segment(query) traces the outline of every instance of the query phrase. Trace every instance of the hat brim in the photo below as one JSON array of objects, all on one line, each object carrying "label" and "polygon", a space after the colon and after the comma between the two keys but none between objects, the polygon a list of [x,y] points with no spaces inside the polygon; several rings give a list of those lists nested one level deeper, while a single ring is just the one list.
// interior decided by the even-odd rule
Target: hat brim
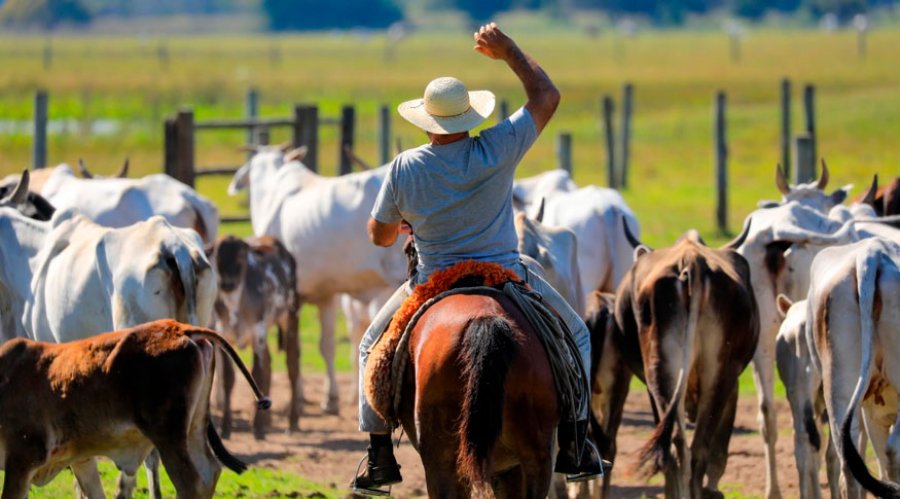
[{"label": "hat brim", "polygon": [[468,92],[470,107],[466,112],[458,115],[446,117],[434,116],[426,112],[423,99],[416,99],[404,102],[398,106],[398,112],[403,118],[424,131],[437,134],[450,134],[463,132],[473,129],[486,120],[492,113],[495,106],[495,97],[492,92],[484,90]]}]

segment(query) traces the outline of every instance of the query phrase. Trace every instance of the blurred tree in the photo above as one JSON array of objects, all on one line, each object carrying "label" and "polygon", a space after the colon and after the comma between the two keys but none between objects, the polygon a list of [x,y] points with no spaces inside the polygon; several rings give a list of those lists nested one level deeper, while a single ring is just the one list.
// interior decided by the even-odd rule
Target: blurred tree
[{"label": "blurred tree", "polygon": [[35,28],[50,29],[62,24],[81,25],[89,23],[92,17],[90,12],[85,8],[79,0],[7,0],[0,8],[0,25],[18,28]]},{"label": "blurred tree", "polygon": [[269,21],[270,28],[277,31],[290,30],[308,30],[361,27],[374,28],[386,27],[402,18],[402,12],[392,0],[263,0],[262,4]]},{"label": "blurred tree", "polygon": [[446,2],[445,5],[451,6],[465,12],[473,22],[479,23],[491,20],[497,13],[508,10],[513,6],[513,0],[453,0],[450,2]]},{"label": "blurred tree", "polygon": [[819,16],[830,13],[837,15],[842,21],[846,21],[856,14],[866,12],[866,0],[807,0],[808,5],[810,10],[814,15]]}]

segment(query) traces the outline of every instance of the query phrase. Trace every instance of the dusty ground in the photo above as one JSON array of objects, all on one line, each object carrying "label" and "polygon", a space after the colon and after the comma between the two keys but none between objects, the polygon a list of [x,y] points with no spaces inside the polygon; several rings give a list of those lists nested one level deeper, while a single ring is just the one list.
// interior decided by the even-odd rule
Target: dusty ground
[{"label": "dusty ground", "polygon": [[[322,398],[322,376],[307,376],[307,397],[312,400],[305,405],[306,414],[301,420],[301,433],[293,435],[286,434],[286,408],[287,380],[283,373],[275,373],[272,395],[274,401],[273,430],[265,441],[255,441],[250,432],[251,403],[249,390],[240,382],[236,387],[237,400],[234,405],[238,410],[235,430],[226,445],[236,454],[252,465],[299,473],[310,480],[340,488],[346,487],[354,474],[359,461],[363,456],[367,441],[365,436],[356,431],[356,406],[344,400],[339,416],[323,415],[317,404]],[[740,495],[756,497],[763,495],[765,484],[765,469],[762,440],[757,431],[755,397],[743,397],[739,403],[727,470],[722,482],[722,489],[726,496]],[[648,485],[627,476],[625,471],[633,465],[636,452],[652,431],[652,420],[646,393],[632,391],[627,402],[624,422],[618,438],[619,454],[613,474],[613,497],[661,496],[662,477],[655,477]],[[778,403],[779,424],[778,455],[779,482],[784,497],[798,497],[796,469],[794,463],[790,412],[786,400]],[[423,496],[425,488],[423,469],[415,451],[405,439],[396,453],[404,476],[404,482],[394,488],[394,496],[403,498]],[[349,388],[350,376],[344,373],[340,378],[343,397]]]}]

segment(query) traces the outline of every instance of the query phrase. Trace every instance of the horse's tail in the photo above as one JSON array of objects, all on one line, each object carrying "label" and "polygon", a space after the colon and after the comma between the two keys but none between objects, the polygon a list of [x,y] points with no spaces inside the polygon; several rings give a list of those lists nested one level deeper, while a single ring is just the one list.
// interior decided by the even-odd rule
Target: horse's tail
[{"label": "horse's tail", "polygon": [[499,317],[479,317],[470,321],[463,334],[461,353],[465,389],[459,429],[460,445],[457,458],[460,474],[476,488],[489,485],[491,475],[491,455],[502,428],[506,376],[520,346],[512,326],[506,319]]}]

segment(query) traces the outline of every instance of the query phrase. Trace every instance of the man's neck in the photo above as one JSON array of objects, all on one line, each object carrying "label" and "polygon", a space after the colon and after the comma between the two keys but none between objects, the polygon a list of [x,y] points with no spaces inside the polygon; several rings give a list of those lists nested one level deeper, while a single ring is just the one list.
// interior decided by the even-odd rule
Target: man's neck
[{"label": "man's neck", "polygon": [[439,134],[429,133],[427,134],[430,140],[431,145],[444,145],[459,141],[469,136],[469,131],[457,133],[451,134]]}]

